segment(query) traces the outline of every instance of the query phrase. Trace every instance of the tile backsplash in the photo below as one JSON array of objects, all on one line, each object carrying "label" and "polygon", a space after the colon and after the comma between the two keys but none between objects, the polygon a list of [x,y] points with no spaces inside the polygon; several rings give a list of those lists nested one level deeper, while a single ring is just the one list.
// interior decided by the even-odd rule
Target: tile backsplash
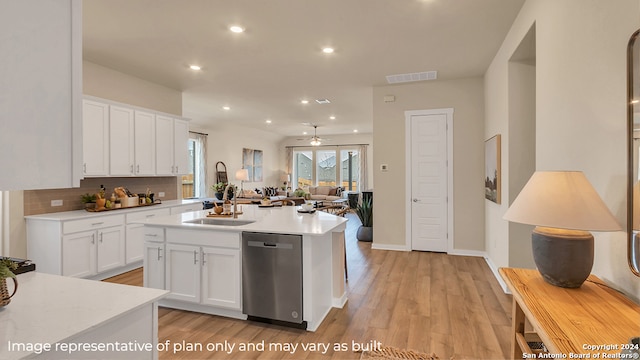
[{"label": "tile backsplash", "polygon": [[[106,196],[109,198],[114,188],[122,186],[127,188],[133,193],[145,193],[148,187],[151,192],[155,194],[155,199],[166,200],[173,200],[178,199],[178,177],[126,177],[122,178],[112,177],[107,178],[89,178],[81,180],[79,188],[50,189],[42,190],[32,190],[24,191],[24,215],[33,215],[84,209],[84,205],[81,201],[81,195],[87,193],[97,193],[103,184],[106,189]],[[64,205],[52,207],[51,200],[62,200]],[[164,192],[165,196],[162,198],[158,197],[159,192]]]}]

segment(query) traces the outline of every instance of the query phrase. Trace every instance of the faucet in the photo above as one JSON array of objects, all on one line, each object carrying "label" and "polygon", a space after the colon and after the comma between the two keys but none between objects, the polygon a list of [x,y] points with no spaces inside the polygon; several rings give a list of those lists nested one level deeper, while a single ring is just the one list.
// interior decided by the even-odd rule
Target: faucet
[{"label": "faucet", "polygon": [[[237,209],[237,197],[240,195],[236,193],[234,194],[233,203],[233,218],[236,219],[238,218]],[[223,205],[226,200],[227,200],[228,196],[228,191],[231,187],[232,185],[230,182],[226,187],[224,191],[223,198]]]}]

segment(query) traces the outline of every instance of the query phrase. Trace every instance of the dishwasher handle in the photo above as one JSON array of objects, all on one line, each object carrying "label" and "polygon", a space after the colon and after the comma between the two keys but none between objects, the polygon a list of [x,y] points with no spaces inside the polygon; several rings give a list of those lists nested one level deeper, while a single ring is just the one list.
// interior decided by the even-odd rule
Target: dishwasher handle
[{"label": "dishwasher handle", "polygon": [[261,241],[248,241],[247,244],[250,247],[266,248],[281,249],[293,249],[293,244],[285,243],[276,243]]}]

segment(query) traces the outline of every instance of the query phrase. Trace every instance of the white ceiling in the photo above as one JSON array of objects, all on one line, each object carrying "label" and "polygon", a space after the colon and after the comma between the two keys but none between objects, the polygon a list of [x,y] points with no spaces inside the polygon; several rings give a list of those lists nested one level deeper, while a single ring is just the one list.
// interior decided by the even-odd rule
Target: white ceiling
[{"label": "white ceiling", "polygon": [[[301,123],[319,124],[318,135],[352,133],[355,128],[361,133],[372,133],[372,87],[386,85],[386,75],[436,70],[439,80],[482,76],[507,33],[524,0],[211,0],[84,0],[83,5],[84,59],[183,92],[183,115],[192,118],[194,125],[207,128],[218,122],[230,122],[290,136],[300,136],[304,130],[312,134],[314,130]],[[246,31],[240,35],[230,32],[227,27],[235,24],[245,27]],[[324,46],[335,47],[334,54],[325,54],[321,51]],[[319,105],[314,100],[321,98],[331,99],[331,104]],[[198,72],[189,69],[190,64],[199,64],[203,69]],[[307,106],[300,103],[302,98],[311,100]],[[226,111],[221,107],[229,105],[232,110]]]}]

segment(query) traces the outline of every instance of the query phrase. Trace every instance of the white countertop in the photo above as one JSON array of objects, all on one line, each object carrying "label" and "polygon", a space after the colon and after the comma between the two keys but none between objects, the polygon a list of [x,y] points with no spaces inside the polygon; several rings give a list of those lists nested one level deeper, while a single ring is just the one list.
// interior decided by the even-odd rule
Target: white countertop
[{"label": "white countertop", "polygon": [[44,343],[55,344],[92,329],[127,312],[156,301],[164,297],[168,291],[53,275],[35,272],[31,272],[18,275],[19,288],[8,306],[0,308],[0,359],[16,359],[29,355],[29,352],[8,352],[8,341],[16,343]]},{"label": "white countertop", "polygon": [[317,211],[313,214],[296,212],[299,207],[289,206],[266,208],[262,208],[256,205],[237,205],[242,208],[243,214],[239,215],[238,220],[255,220],[254,223],[238,226],[205,225],[185,223],[187,221],[206,217],[210,210],[199,211],[160,217],[142,221],[145,225],[165,227],[177,227],[185,229],[212,230],[232,231],[236,232],[247,231],[273,233],[281,233],[305,235],[322,235],[332,231],[343,231],[346,226],[347,218],[337,216],[321,211]]},{"label": "white countertop", "polygon": [[148,206],[144,206],[125,208],[106,211],[95,212],[91,212],[84,210],[80,210],[34,215],[25,216],[25,219],[32,219],[45,220],[60,221],[80,219],[101,216],[123,214],[136,211],[141,211],[165,208],[197,203],[201,203],[206,199],[186,199],[184,200],[171,200],[163,201],[159,204]]}]

